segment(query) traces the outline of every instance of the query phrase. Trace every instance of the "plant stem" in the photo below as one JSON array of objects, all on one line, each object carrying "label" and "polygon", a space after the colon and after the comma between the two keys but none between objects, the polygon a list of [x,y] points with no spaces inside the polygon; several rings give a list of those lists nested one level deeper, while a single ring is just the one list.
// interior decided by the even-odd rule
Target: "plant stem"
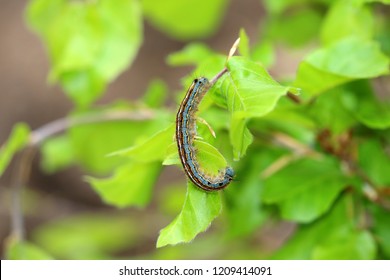
[{"label": "plant stem", "polygon": [[154,115],[153,111],[147,110],[142,110],[138,111],[134,111],[130,112],[126,111],[117,111],[109,112],[102,114],[91,114],[78,117],[67,117],[56,120],[46,124],[39,128],[31,132],[30,142],[29,145],[32,146],[37,146],[43,142],[44,140],[69,128],[75,126],[86,124],[105,122],[114,121],[137,121],[151,119]]},{"label": "plant stem", "polygon": [[224,74],[228,72],[228,70],[226,67],[224,68],[210,80],[210,82],[211,86],[215,84]]},{"label": "plant stem", "polygon": [[37,147],[49,138],[57,134],[65,131],[71,127],[80,125],[113,121],[136,121],[147,120],[154,117],[154,112],[149,110],[140,110],[138,111],[114,111],[101,114],[93,114],[76,117],[66,117],[58,119],[46,124],[31,132],[30,136],[30,140],[26,148],[20,152],[12,179],[11,218],[11,236],[21,242],[25,237],[24,223],[21,196],[23,188],[27,183],[29,178],[31,168],[31,164]]}]

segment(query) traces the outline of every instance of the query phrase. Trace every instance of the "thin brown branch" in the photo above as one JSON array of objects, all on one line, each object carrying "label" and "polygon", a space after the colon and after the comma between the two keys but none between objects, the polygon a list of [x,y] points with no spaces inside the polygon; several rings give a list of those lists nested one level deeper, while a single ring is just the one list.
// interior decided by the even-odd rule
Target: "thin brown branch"
[{"label": "thin brown branch", "polygon": [[299,96],[296,95],[290,92],[287,92],[287,97],[292,101],[297,104],[302,104],[302,101]]},{"label": "thin brown branch", "polygon": [[154,117],[153,111],[147,110],[142,110],[138,111],[116,111],[108,112],[101,114],[92,114],[76,117],[67,117],[56,120],[46,124],[39,128],[31,132],[30,142],[30,146],[36,146],[40,144],[45,140],[57,134],[66,130],[71,127],[86,124],[105,122],[116,121],[135,121],[146,120],[150,119]]},{"label": "thin brown branch", "polygon": [[19,154],[17,163],[15,166],[15,171],[12,178],[12,187],[11,194],[12,192],[11,215],[11,236],[17,240],[24,240],[25,235],[24,228],[24,223],[22,206],[21,197],[21,193],[28,180],[30,173],[31,168],[31,164],[35,151],[34,147],[28,147]]}]

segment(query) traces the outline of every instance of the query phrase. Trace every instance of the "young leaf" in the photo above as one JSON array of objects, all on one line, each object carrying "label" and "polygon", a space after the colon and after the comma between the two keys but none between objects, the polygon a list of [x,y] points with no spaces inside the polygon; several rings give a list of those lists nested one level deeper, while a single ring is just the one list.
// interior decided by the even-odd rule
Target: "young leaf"
[{"label": "young leaf", "polygon": [[319,160],[307,159],[302,159],[294,162],[282,169],[264,181],[263,201],[266,203],[275,203],[280,207],[281,215],[284,219],[307,223],[316,219],[328,211],[339,194],[348,185],[349,181],[341,172],[340,168],[335,160],[328,158],[323,158]]},{"label": "young leaf", "polygon": [[28,141],[30,133],[30,129],[26,124],[22,123],[17,123],[14,127],[9,138],[5,144],[0,148],[0,178],[3,173],[12,159],[15,153],[24,148]]},{"label": "young leaf", "polygon": [[[157,111],[153,111],[156,115],[149,119],[115,121],[78,125],[71,128],[68,131],[74,155],[78,163],[83,167],[89,171],[98,174],[107,174],[116,167],[126,162],[126,159],[119,157],[113,157],[107,156],[110,154],[121,149],[131,146],[138,142],[142,142],[161,129],[161,127],[166,127],[168,122],[168,115],[161,114]],[[112,109],[106,114],[115,113]],[[107,112],[104,111],[100,113],[103,115]]]},{"label": "young leaf", "polygon": [[312,95],[319,94],[338,85],[357,79],[372,78],[389,73],[389,59],[381,51],[379,45],[373,41],[367,41],[357,38],[352,37],[340,41],[325,48],[318,50],[311,54],[300,64],[294,85],[301,88],[306,93]]},{"label": "young leaf", "polygon": [[167,63],[170,65],[174,66],[197,65],[199,64],[199,62],[205,59],[211,55],[213,55],[213,51],[208,47],[204,44],[198,43],[193,43],[187,45],[181,50],[168,55],[167,59]]},{"label": "young leaf", "polygon": [[166,151],[165,147],[167,147],[172,143],[174,135],[174,125],[170,125],[169,127],[158,132],[145,141],[139,144],[129,148],[112,153],[111,155],[117,155],[134,158],[135,159],[143,162],[147,162],[162,161],[166,155]]},{"label": "young leaf", "polygon": [[149,0],[142,0],[143,11],[146,17],[151,24],[173,38],[181,40],[187,40],[197,38],[204,38],[215,32],[225,12],[227,4],[227,0],[217,0],[213,1],[201,0],[186,0],[188,1],[174,0],[157,1]]},{"label": "young leaf", "polygon": [[222,207],[220,195],[218,192],[212,192],[208,193],[199,189],[191,183],[188,183],[187,193],[183,208],[179,215],[168,226],[161,230],[160,234],[157,241],[157,248],[168,245],[172,245],[184,242],[190,242],[198,234],[206,230],[214,219],[219,215]]},{"label": "young leaf", "polygon": [[250,55],[249,39],[244,29],[240,29],[240,33],[239,38],[240,36],[240,42],[238,48],[241,55],[248,58]]},{"label": "young leaf", "polygon": [[41,145],[41,150],[42,158],[41,165],[44,170],[49,173],[53,173],[59,170],[61,170],[67,167],[76,161],[75,155],[73,153],[73,149],[72,144],[68,135],[59,135],[61,136],[54,137],[47,140]]},{"label": "young leaf", "polygon": [[370,39],[373,37],[374,27],[374,18],[371,9],[366,5],[358,4],[351,1],[336,1],[331,7],[323,21],[321,33],[321,39],[324,44],[329,44],[350,36],[355,36],[364,39]]},{"label": "young leaf", "polygon": [[151,198],[153,187],[161,168],[161,164],[158,162],[150,162],[144,163],[132,161],[118,167],[112,177],[105,179],[100,179],[89,177],[87,179],[97,193],[101,196],[102,200],[108,204],[120,207],[134,206],[143,207],[147,205]]},{"label": "young leaf", "polygon": [[70,98],[79,106],[86,107],[100,96],[108,83],[117,77],[134,59],[142,40],[142,20],[138,1],[132,0],[127,0],[116,2],[108,0],[96,1],[35,0],[30,3],[27,14],[29,24],[43,39],[48,49],[52,64],[50,79],[61,84]]},{"label": "young leaf", "polygon": [[229,74],[223,81],[219,90],[219,94],[225,97],[227,101],[227,106],[232,115],[230,136],[234,151],[234,158],[238,159],[244,155],[248,146],[252,142],[252,137],[246,126],[247,120],[254,117],[261,117],[273,110],[279,98],[285,95],[290,90],[297,90],[292,88],[280,85],[273,79],[261,65],[251,61],[242,57],[233,57],[226,63],[229,70]]}]

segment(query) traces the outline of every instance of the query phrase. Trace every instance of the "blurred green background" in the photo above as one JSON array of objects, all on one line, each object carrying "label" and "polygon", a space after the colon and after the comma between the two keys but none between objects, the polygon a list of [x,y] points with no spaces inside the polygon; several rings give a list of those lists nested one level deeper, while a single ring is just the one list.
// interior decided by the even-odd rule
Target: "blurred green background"
[{"label": "blurred green background", "polygon": [[[291,82],[295,77],[300,61],[321,43],[325,45],[344,36],[346,32],[359,28],[359,36],[368,38],[376,27],[369,12],[362,8],[357,14],[341,4],[330,12],[330,7],[335,7],[337,1],[325,0],[308,1],[302,0],[262,1],[258,0],[174,1],[137,1],[139,9],[129,18],[124,10],[116,9],[114,1],[108,4],[117,18],[110,26],[102,24],[101,31],[77,42],[75,50],[92,41],[117,55],[108,59],[117,61],[116,68],[109,68],[104,56],[99,57],[98,74],[104,77],[104,83],[97,79],[88,90],[94,93],[83,98],[75,98],[83,81],[81,77],[79,83],[67,83],[74,73],[66,73],[68,65],[56,56],[57,44],[81,27],[69,21],[63,27],[64,32],[57,34],[50,20],[56,9],[40,14],[38,3],[27,17],[27,3],[46,1],[2,1],[0,12],[0,86],[0,143],[4,143],[16,122],[26,122],[33,130],[51,121],[65,116],[76,107],[81,110],[95,100],[96,107],[114,103],[118,108],[124,106],[119,100],[138,101],[150,87],[150,81],[158,79],[153,86],[169,95],[164,105],[174,112],[177,106],[177,93],[183,91],[182,79],[194,69],[190,66],[172,67],[180,64],[180,56],[168,56],[183,49],[189,42],[202,42],[217,52],[225,55],[243,28],[250,39],[253,59],[260,59],[275,80]],[[263,214],[257,202],[249,199],[253,194],[250,190],[235,201],[231,194],[227,194],[225,202],[230,209],[213,222],[210,228],[190,243],[156,249],[156,243],[159,233],[181,210],[186,193],[185,176],[177,166],[166,166],[158,179],[149,203],[144,207],[119,209],[105,204],[86,181],[85,170],[76,166],[61,169],[61,164],[67,165],[72,156],[63,152],[55,162],[44,161],[40,153],[36,153],[27,185],[22,194],[26,236],[29,241],[27,255],[20,256],[16,247],[6,256],[5,248],[11,241],[11,187],[14,183],[17,162],[13,162],[0,179],[0,234],[2,258],[109,259],[205,259],[330,258],[334,257],[372,259],[390,257],[390,239],[383,242],[379,250],[373,242],[373,237],[365,232],[335,235],[335,243],[324,244],[319,241],[326,233],[326,229],[345,224],[341,213],[353,203],[348,195],[339,199],[327,217],[309,225],[305,225],[311,218],[309,213],[293,242],[283,248],[287,239],[297,232],[297,223],[289,220],[288,214],[282,213],[284,220],[277,216],[274,204]],[[258,156],[240,167],[246,175],[243,184],[258,180],[259,172],[277,151],[262,155],[258,146],[248,153]],[[370,9],[381,15],[378,19],[380,27],[388,26],[389,6],[376,3]],[[90,169],[103,173],[116,163],[114,158],[103,162],[89,159]],[[97,142],[99,134],[86,131],[83,139],[90,139],[77,148],[82,149]],[[378,221],[389,221],[389,213],[373,206],[369,206]],[[381,32],[382,38],[375,38],[382,43],[383,53],[390,54],[389,32]],[[56,145],[45,147],[47,153],[59,152],[51,149],[67,149],[68,141],[60,138]],[[379,238],[390,238],[390,226],[375,228]],[[121,124],[123,130],[132,130],[126,137],[131,138],[142,126]],[[80,69],[96,58],[81,56],[76,58]],[[312,162],[303,162],[300,167],[315,174],[322,172],[313,168]],[[48,85],[48,81],[61,81],[68,95],[57,85]],[[344,244],[349,251],[338,252],[337,244]],[[128,30],[123,27],[136,25],[141,23],[138,30]],[[87,79],[95,80],[95,72],[88,73]],[[294,123],[294,115],[281,115],[289,120]],[[118,147],[127,143],[124,138],[117,141]],[[353,20],[344,22],[344,15],[350,15]],[[328,25],[321,29],[326,14]],[[386,95],[387,91],[380,88],[379,95]],[[331,25],[338,21],[343,28]],[[248,228],[242,223],[238,220],[248,221]],[[108,12],[104,16],[109,20],[112,15]],[[382,162],[390,163],[387,156]],[[132,61],[131,67],[127,68],[128,61]],[[60,0],[52,1],[54,7]],[[341,226],[340,231],[350,230]],[[355,244],[362,244],[361,251]],[[242,207],[236,213],[234,207]],[[348,3],[365,2],[356,0]],[[305,243],[307,248],[299,249]],[[293,169],[285,172],[295,173]],[[93,10],[90,17],[94,20]]]}]

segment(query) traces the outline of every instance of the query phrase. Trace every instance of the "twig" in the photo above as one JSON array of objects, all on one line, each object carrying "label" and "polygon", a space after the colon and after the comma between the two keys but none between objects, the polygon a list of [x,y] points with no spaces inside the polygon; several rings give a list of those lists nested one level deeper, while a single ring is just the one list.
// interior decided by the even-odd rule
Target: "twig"
[{"label": "twig", "polygon": [[23,187],[27,184],[30,173],[32,160],[37,147],[43,142],[54,135],[65,131],[71,127],[86,124],[114,121],[123,121],[146,120],[154,117],[154,113],[148,110],[130,111],[116,111],[99,114],[94,114],[77,117],[66,117],[51,122],[31,132],[30,136],[30,140],[27,147],[19,153],[19,161],[16,165],[16,169],[12,177],[12,193],[11,216],[11,236],[17,240],[20,241],[24,240],[25,236],[24,223],[21,198],[21,194]]},{"label": "twig", "polygon": [[290,92],[287,92],[287,97],[295,103],[298,104],[302,104],[302,100],[299,98],[300,97]]},{"label": "twig", "polygon": [[37,146],[43,142],[43,141],[52,136],[66,130],[71,127],[86,124],[114,121],[125,121],[144,120],[151,119],[154,115],[153,111],[147,110],[141,110],[139,111],[134,111],[130,112],[126,111],[114,111],[101,114],[94,114],[86,115],[78,117],[67,117],[56,120],[44,125],[41,127],[31,132],[31,135],[29,145],[32,146]]},{"label": "twig", "polygon": [[21,199],[21,194],[22,190],[28,179],[30,172],[31,168],[31,164],[34,154],[34,148],[28,147],[19,154],[19,162],[15,165],[16,171],[14,172],[12,185],[13,187],[11,192],[12,194],[12,198],[11,225],[11,236],[19,241],[24,240],[25,235],[24,226],[23,213]]},{"label": "twig", "polygon": [[224,68],[210,80],[210,84],[211,86],[215,84],[224,74],[228,72],[228,70],[226,67]]}]

